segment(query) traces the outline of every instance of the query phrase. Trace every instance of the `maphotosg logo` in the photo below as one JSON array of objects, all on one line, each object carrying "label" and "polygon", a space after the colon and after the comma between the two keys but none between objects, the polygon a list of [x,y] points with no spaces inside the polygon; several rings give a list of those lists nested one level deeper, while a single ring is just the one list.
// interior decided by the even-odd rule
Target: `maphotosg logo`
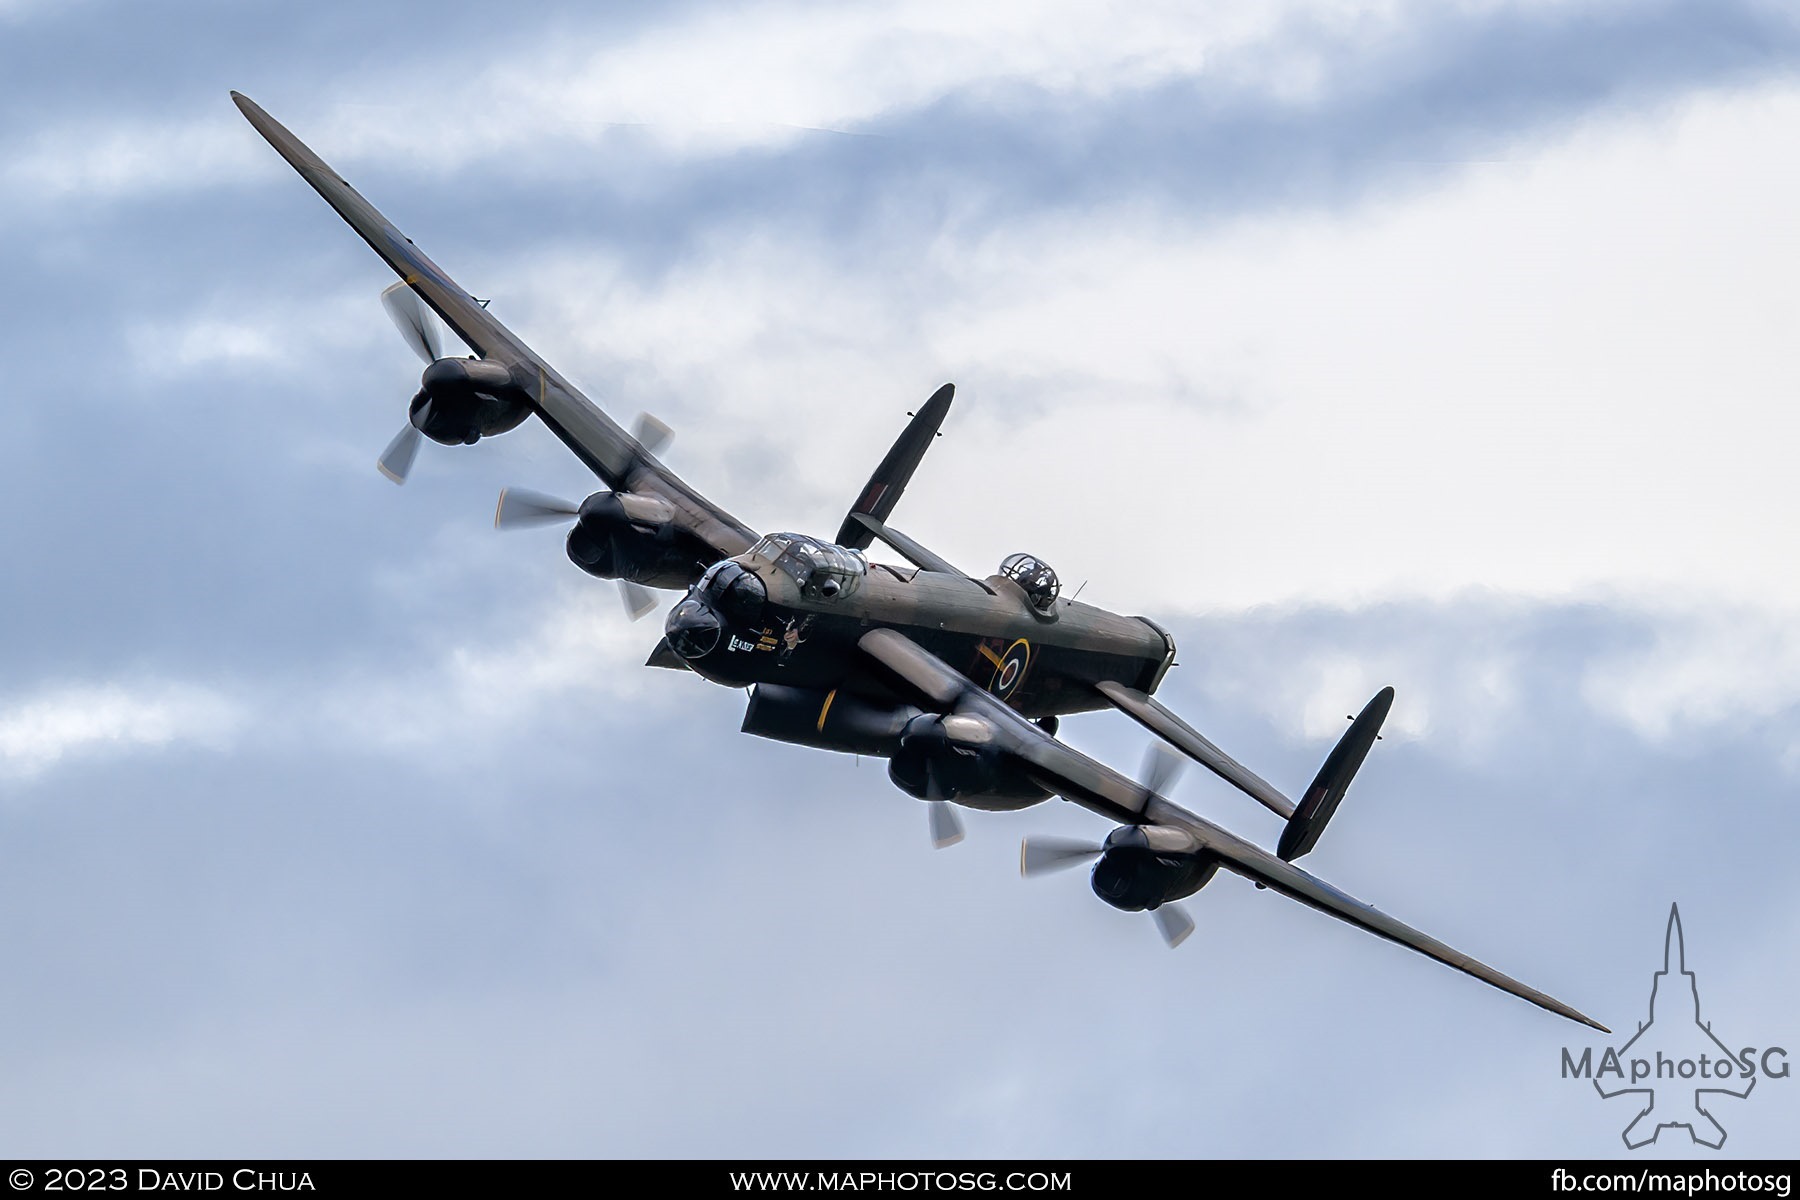
[{"label": "maphotosg logo", "polygon": [[1627,1147],[1635,1150],[1657,1141],[1663,1129],[1685,1128],[1693,1142],[1715,1149],[1722,1147],[1727,1135],[1712,1109],[1713,1097],[1748,1098],[1759,1079],[1784,1080],[1791,1074],[1787,1051],[1782,1046],[1729,1048],[1702,1018],[1695,974],[1688,969],[1678,909],[1672,904],[1666,934],[1662,969],[1654,974],[1648,1018],[1622,1047],[1604,1049],[1597,1059],[1591,1047],[1577,1055],[1565,1046],[1561,1053],[1561,1076],[1590,1080],[1600,1097],[1638,1096],[1641,1108],[1621,1134]]}]

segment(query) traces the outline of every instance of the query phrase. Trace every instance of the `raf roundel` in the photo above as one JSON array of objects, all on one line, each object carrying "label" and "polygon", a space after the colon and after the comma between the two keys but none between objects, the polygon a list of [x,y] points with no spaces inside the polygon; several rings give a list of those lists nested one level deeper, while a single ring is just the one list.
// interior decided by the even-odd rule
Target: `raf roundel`
[{"label": "raf roundel", "polygon": [[1003,700],[1009,698],[1022,683],[1029,669],[1031,657],[1031,648],[1027,639],[1019,639],[1012,644],[996,663],[994,673],[989,685],[989,691]]}]

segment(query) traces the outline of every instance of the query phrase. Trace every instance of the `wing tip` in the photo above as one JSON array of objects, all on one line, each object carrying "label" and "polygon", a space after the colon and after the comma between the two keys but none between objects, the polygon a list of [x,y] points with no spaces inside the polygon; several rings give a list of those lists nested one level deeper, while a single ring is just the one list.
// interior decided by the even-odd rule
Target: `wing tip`
[{"label": "wing tip", "polygon": [[1609,1036],[1612,1032],[1608,1027],[1570,1006],[1543,993],[1527,988],[1522,992],[1512,992],[1531,1001],[1547,1011],[1576,1023],[1587,1026]]},{"label": "wing tip", "polygon": [[240,111],[261,136],[316,188],[320,185],[307,172],[318,172],[343,182],[323,160],[289,130],[248,97],[234,90],[230,94]]}]

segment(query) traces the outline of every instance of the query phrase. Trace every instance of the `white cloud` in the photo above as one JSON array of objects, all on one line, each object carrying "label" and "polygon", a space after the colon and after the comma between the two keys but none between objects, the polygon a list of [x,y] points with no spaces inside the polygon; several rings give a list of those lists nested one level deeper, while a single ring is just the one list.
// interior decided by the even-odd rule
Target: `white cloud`
[{"label": "white cloud", "polygon": [[[1352,601],[1402,593],[1442,598],[1474,585],[1557,599],[1613,587],[1642,596],[1729,596],[1800,608],[1800,579],[1780,549],[1800,533],[1789,449],[1800,434],[1800,365],[1788,351],[1796,318],[1790,283],[1800,258],[1788,215],[1800,199],[1800,155],[1782,134],[1800,115],[1800,92],[1786,88],[1697,102],[1676,119],[1629,125],[1602,122],[1519,163],[1476,168],[1440,187],[1342,217],[1271,218],[1198,234],[1110,214],[1009,229],[959,274],[927,324],[939,358],[1010,365],[1024,399],[1036,378],[1111,381],[1120,405],[1095,389],[1010,437],[1015,454],[1132,498],[1147,520],[1119,523],[1092,573],[1119,578],[1174,529],[1184,546],[1161,574],[1158,601],[1236,607],[1278,599]],[[1093,525],[1088,488],[1052,488],[1035,497],[1027,519],[1039,530]],[[1149,398],[1172,377],[1215,404]]]},{"label": "white cloud", "polygon": [[125,122],[63,124],[45,128],[21,144],[9,147],[1,177],[11,198],[53,203],[82,196],[112,197],[143,191],[184,190],[249,176],[259,164],[255,140],[232,128],[222,115],[151,123],[136,117]]},{"label": "white cloud", "polygon": [[[428,653],[378,677],[361,664],[301,691],[284,726],[306,737],[407,755],[432,745],[437,756],[482,752],[445,731],[482,730],[494,734],[530,727],[553,705],[592,704],[598,712],[623,704],[643,708],[678,702],[699,681],[642,665],[661,636],[660,614],[640,623],[629,622],[610,582],[561,586],[540,610],[520,616],[512,635],[494,643],[465,637],[430,643]],[[664,592],[665,608],[674,599]]]},{"label": "white cloud", "polygon": [[[1597,599],[1630,610],[1750,613],[1668,636],[1652,655],[1608,659],[1591,673],[1588,697],[1645,736],[1665,736],[1670,724],[1776,711],[1800,692],[1800,654],[1788,653],[1783,620],[1800,606],[1800,580],[1781,550],[1800,530],[1787,453],[1800,431],[1788,331],[1800,312],[1788,289],[1800,252],[1787,218],[1800,202],[1800,154],[1781,133],[1800,117],[1800,91],[1777,87],[1707,97],[1653,119],[1606,119],[1423,189],[1337,216],[1287,214],[1198,229],[1132,203],[1028,221],[976,240],[949,229],[928,258],[895,275],[795,235],[718,239],[648,282],[575,242],[556,243],[526,262],[502,264],[508,321],[621,417],[648,406],[678,426],[674,464],[705,491],[761,526],[827,527],[913,404],[945,376],[961,383],[957,411],[899,515],[903,527],[975,570],[1020,546],[1047,555],[1097,603],[1155,613],[1243,611],[1268,603],[1354,605],[1392,599],[1457,600],[1478,592],[1560,603]],[[552,693],[592,677],[618,622],[597,618],[589,632],[552,620],[544,658],[528,647],[472,652],[441,674],[442,694],[467,707],[511,680]],[[1399,736],[1485,727],[1452,714],[1508,704],[1514,689],[1504,654],[1473,663],[1437,697],[1410,691],[1392,721]],[[1317,737],[1341,724],[1342,693],[1366,694],[1410,664],[1312,658],[1279,699]],[[203,317],[175,343],[225,355],[234,343]]]},{"label": "white cloud", "polygon": [[[378,345],[386,362],[418,365],[401,345],[378,301],[379,291],[350,290],[328,295],[310,294],[305,296],[220,294],[206,298],[187,311],[139,316],[126,330],[126,343],[136,367],[164,377],[214,378],[219,370],[256,372],[271,368],[302,366],[317,374],[323,362],[331,371],[341,371],[346,354]],[[396,391],[411,381],[403,374],[396,376]]]},{"label": "white cloud", "polygon": [[360,660],[292,678],[266,679],[257,689],[230,689],[188,682],[57,684],[0,704],[0,778],[28,782],[81,759],[189,745],[221,750],[251,742],[282,746],[298,743],[333,752],[354,748],[409,756],[434,745],[434,759],[454,758],[459,748],[482,752],[445,731],[478,729],[497,735],[531,726],[556,704],[591,703],[599,710],[626,703],[640,708],[691,701],[696,680],[642,666],[661,634],[656,621],[629,622],[610,585],[563,587],[543,609],[520,620],[515,636],[494,645],[468,639],[429,643],[425,653],[378,677]]},{"label": "white cloud", "polygon": [[579,46],[552,63],[520,62],[497,74],[496,90],[561,121],[640,121],[656,135],[690,151],[717,152],[769,140],[786,140],[802,128],[851,128],[889,112],[916,108],[959,89],[1018,81],[1057,91],[1092,96],[1196,73],[1211,52],[1268,33],[1287,6],[1157,3],[1103,10],[1086,4],[994,4],[975,9],[945,0],[919,0],[878,9],[791,3],[754,9],[702,12],[690,21],[656,30],[629,46]]},{"label": "white cloud", "polygon": [[27,780],[71,759],[192,744],[217,749],[229,745],[247,716],[237,701],[218,691],[185,684],[122,685],[63,685],[0,707],[0,776]]},{"label": "white cloud", "polygon": [[1390,606],[1353,617],[1329,610],[1306,610],[1279,617],[1257,613],[1225,641],[1206,640],[1189,646],[1182,659],[1200,670],[1177,670],[1164,687],[1164,699],[1179,709],[1253,714],[1287,737],[1326,747],[1343,735],[1348,721],[1382,686],[1395,686],[1396,698],[1382,735],[1391,742],[1422,742],[1432,753],[1457,762],[1482,762],[1498,751],[1512,734],[1532,720],[1524,674],[1542,659],[1542,650],[1520,636],[1527,608],[1467,595],[1451,606]]},{"label": "white cloud", "polygon": [[144,330],[139,358],[170,370],[186,370],[223,364],[250,367],[278,364],[286,357],[278,337],[271,328],[240,319],[215,318],[199,320],[177,330],[164,327]]},{"label": "white cloud", "polygon": [[[1554,601],[1615,596],[1630,603],[1727,601],[1800,609],[1800,579],[1782,548],[1800,538],[1790,447],[1800,438],[1800,362],[1789,353],[1800,248],[1788,216],[1800,203],[1800,152],[1782,132],[1800,119],[1800,90],[1711,97],[1656,122],[1599,122],[1560,142],[1344,216],[1288,215],[1199,230],[1130,204],[1019,223],[973,243],[946,233],[931,260],[893,275],[800,239],[753,238],[707,246],[652,283],[628,281],[614,261],[565,245],[521,272],[509,293],[536,298],[513,324],[613,407],[658,406],[676,424],[695,419],[679,450],[692,478],[732,508],[755,507],[780,523],[829,522],[913,402],[946,376],[960,382],[958,406],[900,515],[903,528],[974,566],[1026,545],[1096,588],[1087,598],[1157,611],[1235,610],[1272,602],[1363,603],[1390,597],[1452,598],[1472,587]],[[721,483],[744,446],[800,468],[739,497]]]},{"label": "white cloud", "polygon": [[[1652,644],[1598,659],[1582,681],[1583,696],[1591,705],[1649,739],[1661,741],[1691,735],[1700,730],[1763,720],[1800,705],[1800,632],[1790,615],[1742,607],[1723,610],[1664,614],[1656,623]],[[1800,736],[1794,736],[1787,751],[1793,767],[1800,767]]]},{"label": "white cloud", "polygon": [[[756,525],[827,529],[915,402],[944,377],[960,382],[958,409],[899,515],[901,526],[976,571],[1017,547],[1045,554],[1096,603],[1159,614],[1499,595],[1554,602],[1599,598],[1628,608],[1753,614],[1668,635],[1652,655],[1608,659],[1589,675],[1588,698],[1648,737],[1684,723],[1775,711],[1800,693],[1800,654],[1788,652],[1782,616],[1800,609],[1800,580],[1781,550],[1800,530],[1787,453],[1800,429],[1790,338],[1800,155],[1783,132],[1800,118],[1800,90],[1774,87],[1707,96],[1657,116],[1608,117],[1417,190],[1373,199],[1350,213],[1284,212],[1217,227],[1133,201],[1021,220],[992,234],[948,221],[926,257],[897,270],[794,233],[717,237],[649,281],[575,241],[545,245],[532,260],[496,264],[504,318],[620,417],[647,406],[677,425],[676,467]],[[644,34],[628,51],[569,48],[583,69],[549,72],[515,102],[591,114],[648,103],[633,119],[725,121],[741,110],[796,124],[845,124],[982,79],[1030,78],[1052,87],[1099,91],[1220,65],[1201,48],[1261,46],[1280,18],[1199,11],[1190,44],[1147,17],[1098,39],[1080,16],[1059,26],[1024,9],[988,12],[937,61],[927,52],[956,25],[947,8],[922,3],[889,22],[834,10],[819,19],[844,51],[808,72],[817,44],[782,39],[810,15],[794,7],[720,16]],[[644,631],[592,610],[591,588],[581,605],[565,600],[515,645],[461,650],[392,684],[346,686],[345,713],[419,711],[369,699],[422,686],[436,715],[500,716],[608,679],[639,679]],[[371,297],[341,295],[306,310],[217,302],[133,329],[139,360],[172,372],[285,363],[387,334]],[[1299,712],[1309,738],[1339,728],[1344,700],[1421,666],[1340,653],[1307,657],[1272,695],[1271,715]],[[1457,679],[1405,694],[1390,730],[1403,737],[1485,727],[1457,716],[1512,702],[1507,658],[1462,662]],[[436,716],[348,722],[396,745],[430,736]],[[460,144],[473,155],[519,116],[497,107]],[[1351,7],[1339,23],[1361,37],[1403,10]],[[672,86],[682,71],[722,70],[729,87]],[[132,177],[135,150],[88,182]],[[384,127],[348,102],[342,120]],[[886,77],[878,62],[929,59]],[[741,35],[768,55],[722,49]]]},{"label": "white cloud", "polygon": [[21,23],[35,14],[52,9],[61,13],[80,5],[84,0],[0,0],[0,21]]}]

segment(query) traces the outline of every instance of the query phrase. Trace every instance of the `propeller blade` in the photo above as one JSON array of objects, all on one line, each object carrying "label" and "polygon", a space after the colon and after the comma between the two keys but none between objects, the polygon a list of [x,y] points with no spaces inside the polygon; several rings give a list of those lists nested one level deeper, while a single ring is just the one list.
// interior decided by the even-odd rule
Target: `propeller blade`
[{"label": "propeller blade", "polygon": [[641,413],[634,424],[633,435],[647,453],[656,455],[672,441],[673,432],[669,426],[649,413]]},{"label": "propeller blade", "polygon": [[442,356],[436,327],[422,301],[408,284],[401,282],[390,286],[380,294],[383,306],[408,345],[428,365]]},{"label": "propeller blade", "polygon": [[1151,794],[1158,797],[1166,797],[1167,791],[1179,777],[1185,768],[1187,759],[1160,741],[1150,743],[1140,775],[1142,785]]},{"label": "propeller blade", "polygon": [[579,505],[551,496],[521,488],[505,488],[500,494],[496,509],[494,523],[496,529],[515,529],[562,522],[579,515]]},{"label": "propeller blade", "polygon": [[639,620],[657,606],[657,600],[653,592],[641,584],[621,579],[619,583],[620,593],[629,618],[634,621]]},{"label": "propeller blade", "polygon": [[1195,923],[1182,906],[1170,901],[1151,911],[1160,932],[1170,950],[1177,947],[1194,931]]},{"label": "propeller blade", "polygon": [[420,445],[423,436],[417,428],[409,422],[390,442],[377,461],[378,470],[396,485],[404,484]]},{"label": "propeller blade", "polygon": [[942,849],[960,842],[965,836],[960,818],[954,810],[931,765],[931,761],[927,759],[925,769],[930,834],[935,849]]},{"label": "propeller blade", "polygon": [[1099,844],[1078,840],[1044,837],[1024,840],[1021,845],[1021,876],[1027,878],[1044,875],[1069,868],[1101,854],[1104,848]]},{"label": "propeller blade", "polygon": [[929,825],[930,834],[934,848],[943,849],[958,843],[964,839],[964,831],[960,818],[949,801],[937,799],[928,802]]}]

